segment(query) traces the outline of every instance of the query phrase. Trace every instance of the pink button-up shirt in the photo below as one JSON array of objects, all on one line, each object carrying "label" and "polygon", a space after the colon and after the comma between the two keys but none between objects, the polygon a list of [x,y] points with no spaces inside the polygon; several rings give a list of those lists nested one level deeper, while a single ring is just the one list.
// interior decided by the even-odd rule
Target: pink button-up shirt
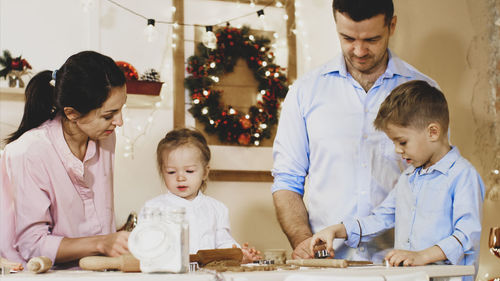
[{"label": "pink button-up shirt", "polygon": [[73,238],[107,234],[115,232],[115,225],[113,203],[113,179],[114,153],[116,138],[114,134],[104,140],[95,141],[89,140],[85,157],[83,163],[72,154],[63,136],[61,117],[49,120],[40,126],[25,133],[18,139],[6,146],[0,162],[1,177],[0,198],[1,202],[0,227],[0,255],[10,260],[24,263],[34,256],[47,256],[54,261],[61,241],[64,237]]}]

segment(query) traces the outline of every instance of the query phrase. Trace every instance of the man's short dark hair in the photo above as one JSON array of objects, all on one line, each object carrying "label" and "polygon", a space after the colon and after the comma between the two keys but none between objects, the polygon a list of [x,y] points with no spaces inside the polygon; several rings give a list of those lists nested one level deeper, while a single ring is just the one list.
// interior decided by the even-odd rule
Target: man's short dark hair
[{"label": "man's short dark hair", "polygon": [[335,12],[345,13],[353,20],[357,22],[369,19],[380,14],[385,15],[385,25],[389,25],[392,19],[394,12],[393,0],[333,0],[332,6],[334,15],[335,18]]}]

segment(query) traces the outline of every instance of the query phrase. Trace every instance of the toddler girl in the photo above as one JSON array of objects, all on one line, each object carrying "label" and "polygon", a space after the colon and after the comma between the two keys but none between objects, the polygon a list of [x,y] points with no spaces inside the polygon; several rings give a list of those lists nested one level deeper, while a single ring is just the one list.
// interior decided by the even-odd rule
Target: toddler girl
[{"label": "toddler girl", "polygon": [[[209,171],[210,151],[205,138],[200,132],[192,129],[183,128],[171,131],[160,141],[157,147],[157,163],[160,174],[167,188],[167,193],[158,196],[148,201],[142,209],[141,214],[147,208],[167,206],[185,207],[186,217],[189,224],[189,236],[190,254],[194,254],[201,249],[211,249],[237,247],[239,246],[230,234],[229,216],[227,207],[221,202],[204,194]],[[260,259],[260,252],[248,247],[247,242],[242,246],[243,258],[242,263],[247,263]]]}]

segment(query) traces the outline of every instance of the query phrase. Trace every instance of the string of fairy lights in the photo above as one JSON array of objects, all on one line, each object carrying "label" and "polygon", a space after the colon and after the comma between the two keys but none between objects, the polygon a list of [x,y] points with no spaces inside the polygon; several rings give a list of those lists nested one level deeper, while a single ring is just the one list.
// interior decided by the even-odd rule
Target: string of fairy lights
[{"label": "string of fairy lights", "polygon": [[[202,37],[202,43],[208,48],[215,48],[217,40],[213,31],[215,26],[225,25],[229,25],[233,22],[246,17],[256,15],[261,22],[264,30],[267,30],[264,19],[265,15],[264,9],[273,5],[278,8],[284,8],[283,2],[274,0],[266,3],[263,7],[252,12],[247,13],[225,20],[221,20],[212,25],[182,23],[174,21],[159,20],[154,18],[150,18],[122,5],[114,0],[105,0],[108,2],[128,12],[145,20],[146,24],[144,31],[147,42],[154,42],[158,37],[158,32],[156,29],[157,24],[163,24],[170,25],[172,28],[170,48],[175,49],[179,43],[179,39],[185,40],[179,37],[175,31],[180,26],[188,26],[205,28],[205,32]],[[126,130],[131,118],[127,117],[128,114],[126,106],[124,110],[124,127],[120,130],[125,141],[124,151],[123,155],[125,158],[129,157],[133,158],[135,144],[141,137],[146,135],[154,120],[154,114],[161,106],[161,102],[156,102],[147,118],[147,122],[142,125],[135,125],[136,134],[127,134]],[[172,15],[178,10],[173,4],[170,9]],[[249,5],[252,9],[256,7],[255,1],[250,1]],[[286,40],[281,40],[281,47],[286,47]],[[284,23],[289,19],[286,13],[283,17]],[[276,39],[279,37],[275,31],[272,36]],[[275,49],[279,47],[275,42],[272,47]],[[129,132],[135,130],[129,127]],[[161,101],[165,97],[161,95]],[[240,28],[241,24],[236,26]]]},{"label": "string of fairy lights", "polygon": [[[171,20],[164,20],[148,17],[129,8],[114,0],[100,0],[108,3],[145,20],[146,26],[144,30],[146,42],[153,42],[159,37],[159,33],[156,27],[159,24],[169,25],[172,31],[168,37],[169,45],[170,50],[174,49],[183,41],[189,41],[184,38],[180,38],[175,31],[181,26],[189,26],[193,27],[204,28],[205,32],[202,37],[202,43],[208,47],[213,47],[215,38],[214,27],[231,24],[247,17],[256,16],[261,23],[263,30],[269,30],[268,26],[266,26],[265,15],[266,8],[285,8],[290,2],[283,0],[273,0],[265,2],[261,1],[258,3],[254,0],[247,1],[243,3],[239,1],[234,1],[238,10],[241,6],[246,5],[255,10],[224,20],[221,19],[210,25],[204,24],[178,22]],[[130,118],[131,113],[126,105],[124,108],[124,126],[117,131],[122,136],[125,143],[123,155],[125,158],[134,157],[134,147],[136,142],[147,134],[153,123],[157,112],[161,108],[165,98],[165,91],[162,90],[159,101],[148,106],[149,113],[146,114],[146,118],[142,115],[143,122],[140,124],[131,124],[138,118]],[[290,31],[294,33],[297,37],[297,41],[307,42],[297,49],[304,58],[305,67],[307,68],[311,58],[309,51],[307,32],[304,27],[304,23],[301,12],[302,0],[295,0],[295,22]],[[84,12],[87,12],[95,7],[97,0],[80,0],[81,6]],[[272,44],[272,48],[276,49],[281,48],[286,48],[286,36],[291,34],[287,34],[283,37]],[[166,61],[163,67],[168,72],[172,72],[172,63]],[[171,5],[170,10],[172,17],[177,10],[175,5]],[[282,17],[284,25],[288,20],[288,15],[285,13]],[[278,39],[278,33],[274,31],[273,38]],[[171,83],[166,83],[163,87],[171,87]],[[240,29],[242,24],[237,23],[235,26]],[[0,149],[0,157],[3,152],[3,146]],[[167,80],[170,78],[166,75]],[[171,89],[167,90],[171,93]]]}]

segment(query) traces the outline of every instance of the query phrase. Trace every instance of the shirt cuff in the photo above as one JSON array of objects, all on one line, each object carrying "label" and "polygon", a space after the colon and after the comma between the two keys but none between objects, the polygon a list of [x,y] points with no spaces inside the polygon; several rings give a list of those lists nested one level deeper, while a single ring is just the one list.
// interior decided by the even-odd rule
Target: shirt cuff
[{"label": "shirt cuff", "polygon": [[346,245],[352,248],[357,248],[360,242],[360,225],[356,219],[348,218],[350,219],[345,220],[342,222],[346,228],[347,238],[345,241]]},{"label": "shirt cuff", "polygon": [[273,193],[279,190],[289,190],[297,193],[301,195],[304,195],[304,187],[305,177],[299,176],[295,176],[287,174],[273,174],[274,178],[274,182],[272,186],[271,191]]},{"label": "shirt cuff", "polygon": [[53,264],[55,264],[55,259],[61,242],[64,237],[60,236],[51,235],[47,235],[44,239],[40,246],[39,251],[39,253],[35,256],[45,256],[51,259]]},{"label": "shirt cuff", "polygon": [[457,236],[451,235],[437,243],[437,246],[439,246],[446,256],[449,261],[454,265],[458,265],[461,260],[463,259],[464,253],[463,246],[459,243],[464,243],[462,242],[458,242],[461,237]]}]

